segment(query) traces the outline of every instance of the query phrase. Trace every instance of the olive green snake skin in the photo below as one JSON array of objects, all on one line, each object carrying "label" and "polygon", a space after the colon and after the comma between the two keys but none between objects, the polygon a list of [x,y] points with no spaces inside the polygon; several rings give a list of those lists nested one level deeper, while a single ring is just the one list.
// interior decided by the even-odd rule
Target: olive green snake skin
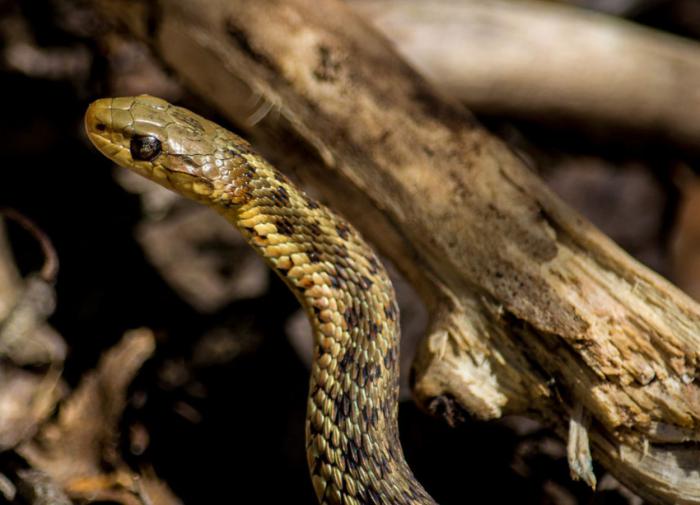
[{"label": "olive green snake skin", "polygon": [[315,491],[321,504],[435,504],[413,475],[404,458],[398,437],[399,315],[393,288],[384,267],[356,230],[341,217],[310,198],[250,148],[246,140],[191,112],[151,96],[100,99],[90,105],[84,120],[89,139],[108,158],[180,194],[212,207],[237,227],[249,243],[281,277],[304,306],[314,331],[314,353],[307,410],[306,431],[307,458]]}]

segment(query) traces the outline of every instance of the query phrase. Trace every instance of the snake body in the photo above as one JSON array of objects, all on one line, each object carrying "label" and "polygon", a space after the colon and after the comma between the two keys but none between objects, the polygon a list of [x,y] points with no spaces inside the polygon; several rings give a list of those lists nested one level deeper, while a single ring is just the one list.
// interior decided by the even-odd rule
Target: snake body
[{"label": "snake body", "polygon": [[91,104],[85,115],[86,130],[92,143],[110,159],[180,194],[212,207],[237,227],[251,245],[280,276],[304,306],[314,331],[314,352],[306,421],[307,459],[315,491],[321,504],[435,504],[413,475],[404,458],[398,435],[399,314],[391,281],[375,253],[352,226],[328,208],[310,198],[251,148],[248,142],[212,122],[158,98],[145,96],[101,99]]}]

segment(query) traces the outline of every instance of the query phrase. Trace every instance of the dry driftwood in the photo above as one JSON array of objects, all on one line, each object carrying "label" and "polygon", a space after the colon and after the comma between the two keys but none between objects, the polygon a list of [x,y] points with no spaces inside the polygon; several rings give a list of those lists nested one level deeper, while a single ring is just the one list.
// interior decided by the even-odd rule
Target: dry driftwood
[{"label": "dry driftwood", "polygon": [[618,18],[549,2],[500,0],[353,0],[348,3],[390,38],[402,55],[436,85],[462,100],[475,111],[543,121],[611,128],[629,132],[638,132],[697,149],[700,145],[700,124],[696,118],[700,97],[695,91],[700,80],[700,44],[626,22]]},{"label": "dry driftwood", "polygon": [[630,487],[655,502],[700,503],[700,450],[700,391],[697,380],[700,343],[700,307],[667,282],[636,262],[558,199],[503,144],[486,133],[458,103],[440,97],[392,51],[391,45],[338,0],[162,0],[157,11],[140,2],[101,0],[100,9],[149,42],[160,57],[178,73],[187,84],[248,132],[284,170],[295,171],[349,218],[411,279],[431,308],[432,324],[415,364],[414,394],[421,405],[454,421],[462,408],[482,419],[494,419],[507,413],[530,412],[552,423],[563,435],[572,429],[571,462],[583,478],[592,479],[585,440],[588,435],[594,456]]}]

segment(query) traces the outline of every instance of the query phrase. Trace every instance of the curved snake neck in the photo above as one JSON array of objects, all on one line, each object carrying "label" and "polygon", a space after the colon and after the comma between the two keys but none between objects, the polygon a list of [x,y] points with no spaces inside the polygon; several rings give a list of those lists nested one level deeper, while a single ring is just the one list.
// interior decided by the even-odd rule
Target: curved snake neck
[{"label": "curved snake neck", "polygon": [[311,322],[314,334],[314,352],[306,421],[307,456],[313,485],[321,504],[435,504],[413,475],[405,461],[398,437],[398,367],[399,345],[398,309],[389,276],[373,251],[347,221],[306,195],[254,151],[246,141],[198,115],[153,97],[142,96],[98,100],[90,106],[84,119],[89,138],[102,153],[119,164],[176,191],[216,209],[240,230],[248,242],[283,279],[301,302]]}]

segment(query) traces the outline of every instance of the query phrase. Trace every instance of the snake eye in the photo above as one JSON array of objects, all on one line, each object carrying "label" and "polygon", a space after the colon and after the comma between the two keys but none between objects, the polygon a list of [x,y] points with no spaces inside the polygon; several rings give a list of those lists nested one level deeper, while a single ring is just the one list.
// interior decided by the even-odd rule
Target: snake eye
[{"label": "snake eye", "polygon": [[160,154],[162,149],[161,143],[155,136],[142,136],[138,135],[133,137],[130,143],[130,152],[133,159],[143,161],[150,161],[156,158]]}]

